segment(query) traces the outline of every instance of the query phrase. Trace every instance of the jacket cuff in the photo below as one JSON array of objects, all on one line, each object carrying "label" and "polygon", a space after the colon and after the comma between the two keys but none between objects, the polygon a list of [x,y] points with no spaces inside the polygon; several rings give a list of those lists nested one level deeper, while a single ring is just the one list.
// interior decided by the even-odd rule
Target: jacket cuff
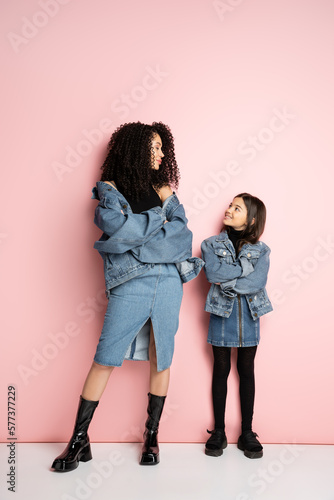
[{"label": "jacket cuff", "polygon": [[237,282],[237,280],[236,278],[234,279],[219,285],[221,290],[222,294],[228,297],[228,298],[232,298],[236,297],[237,293],[235,292],[234,288]]},{"label": "jacket cuff", "polygon": [[244,277],[247,276],[254,271],[254,268],[250,261],[249,261],[247,257],[241,256],[239,259],[242,269],[242,273],[240,277]]},{"label": "jacket cuff", "polygon": [[180,204],[180,203],[175,193],[172,193],[174,194],[170,196],[163,202],[162,209],[163,213],[167,220],[171,219],[173,214],[176,209]]}]

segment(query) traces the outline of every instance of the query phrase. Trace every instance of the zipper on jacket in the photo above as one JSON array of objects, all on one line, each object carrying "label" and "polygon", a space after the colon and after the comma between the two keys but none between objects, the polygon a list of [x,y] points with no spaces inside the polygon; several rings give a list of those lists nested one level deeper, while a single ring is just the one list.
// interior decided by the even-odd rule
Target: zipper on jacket
[{"label": "zipper on jacket", "polygon": [[240,296],[241,295],[237,294],[238,301],[239,315],[239,346],[242,347],[242,320],[241,307],[241,303]]}]

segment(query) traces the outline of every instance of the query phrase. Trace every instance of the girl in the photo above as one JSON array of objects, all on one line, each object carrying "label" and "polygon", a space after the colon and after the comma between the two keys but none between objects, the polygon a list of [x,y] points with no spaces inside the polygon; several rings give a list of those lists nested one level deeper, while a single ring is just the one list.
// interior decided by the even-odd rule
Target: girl
[{"label": "girl", "polygon": [[170,188],[171,184],[177,187],[179,179],[179,172],[174,153],[174,142],[170,129],[162,123],[147,125],[138,122],[123,125],[112,134],[108,147],[108,153],[102,168],[101,180],[93,190],[93,198],[99,201],[95,214],[95,223],[104,233],[94,246],[103,258],[106,292],[109,299],[103,327],[93,363],[86,379],[80,398],[73,434],[64,452],[54,460],[51,470],[61,472],[73,470],[78,467],[80,461],[86,462],[92,458],[87,430],[114,366],[121,366],[124,359],[150,360],[150,388],[144,442],[140,465],[156,465],[159,461],[159,450],[157,438],[158,427],[168,389],[170,368],[174,349],[174,339],[178,326],[178,319],[182,296],[182,284],[196,277],[204,263],[199,258],[191,258],[192,244],[192,234],[188,228],[183,207]]},{"label": "girl", "polygon": [[208,431],[211,435],[206,444],[205,453],[211,456],[220,456],[227,445],[225,430],[225,410],[227,390],[227,380],[230,370],[231,347],[238,348],[237,368],[240,379],[240,395],[242,422],[241,434],[237,446],[249,458],[259,458],[263,456],[263,447],[257,439],[257,434],[252,431],[252,423],[255,391],[254,372],[254,359],[260,338],[259,317],[271,311],[272,307],[265,289],[269,267],[270,248],[259,240],[265,228],[266,208],[262,201],[246,192],[236,196],[225,213],[222,231],[219,235],[208,238],[202,244],[202,255],[205,262],[205,271],[208,281],[212,284],[207,297],[205,308],[210,314],[208,341],[213,347],[214,362],[212,388],[215,427],[213,431]]}]

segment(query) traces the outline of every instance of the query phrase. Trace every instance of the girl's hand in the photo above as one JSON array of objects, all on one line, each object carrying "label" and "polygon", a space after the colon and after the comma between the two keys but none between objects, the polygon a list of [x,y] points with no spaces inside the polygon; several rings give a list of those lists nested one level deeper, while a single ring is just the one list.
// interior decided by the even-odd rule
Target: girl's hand
[{"label": "girl's hand", "polygon": [[163,203],[169,196],[173,195],[173,192],[169,185],[166,185],[156,190],[162,202]]}]

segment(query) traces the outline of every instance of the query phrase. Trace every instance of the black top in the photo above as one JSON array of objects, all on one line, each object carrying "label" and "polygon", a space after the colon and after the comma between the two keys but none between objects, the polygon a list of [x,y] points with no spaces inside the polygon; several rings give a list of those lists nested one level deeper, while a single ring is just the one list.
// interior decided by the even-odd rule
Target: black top
[{"label": "black top", "polygon": [[237,247],[238,243],[242,236],[243,230],[237,230],[232,227],[229,227],[229,229],[228,236],[232,243],[236,251],[237,254]]},{"label": "black top", "polygon": [[129,196],[125,196],[123,192],[121,187],[117,183],[117,188],[126,199],[130,205],[132,212],[137,214],[145,211],[157,206],[162,207],[162,203],[159,196],[152,186],[150,186],[148,195],[138,201],[133,200]]}]

